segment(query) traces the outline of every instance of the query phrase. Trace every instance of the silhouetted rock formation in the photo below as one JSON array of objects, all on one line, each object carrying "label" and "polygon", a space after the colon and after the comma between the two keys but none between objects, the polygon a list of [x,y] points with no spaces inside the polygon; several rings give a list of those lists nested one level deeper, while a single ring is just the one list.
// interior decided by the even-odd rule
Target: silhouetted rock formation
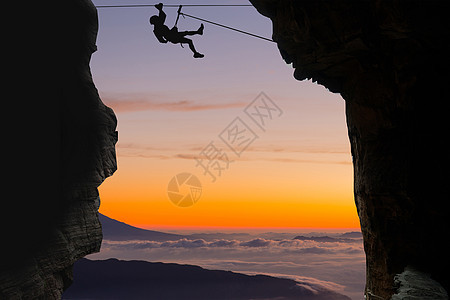
[{"label": "silhouetted rock formation", "polygon": [[14,50],[20,53],[19,57],[10,58],[23,75],[13,79],[21,85],[15,92],[15,101],[20,103],[20,126],[27,130],[17,135],[24,142],[23,146],[14,145],[15,149],[26,149],[14,168],[20,171],[20,178],[7,173],[22,185],[11,197],[12,208],[2,206],[3,217],[10,214],[9,224],[0,227],[8,230],[2,236],[2,256],[0,260],[0,299],[60,299],[63,291],[71,282],[73,262],[90,253],[99,251],[102,238],[101,227],[97,215],[100,200],[97,187],[116,170],[115,145],[117,140],[116,119],[113,111],[102,103],[92,80],[89,64],[92,53],[96,50],[97,12],[90,0],[71,0],[58,3],[40,2],[41,10],[30,20],[27,15],[22,19],[28,35],[17,34],[27,45],[14,45]]},{"label": "silhouetted rock formation", "polygon": [[250,0],[260,13],[270,18],[273,23],[273,38],[277,43],[284,60],[295,68],[294,77],[299,80],[310,79],[328,88],[331,92],[340,93],[346,102],[346,114],[354,168],[354,193],[362,230],[367,260],[366,294],[370,298],[372,294],[387,299],[395,292],[394,275],[402,272],[407,265],[415,266],[420,271],[427,272],[448,290],[449,272],[444,268],[449,262],[448,253],[442,243],[442,237],[447,235],[450,217],[445,207],[448,197],[448,166],[449,158],[447,144],[448,115],[447,111],[449,74],[449,3],[445,1],[381,1],[377,0],[359,1],[302,1]]},{"label": "silhouetted rock formation", "polygon": [[299,283],[293,280],[262,275],[246,275],[229,271],[204,269],[198,266],[169,263],[158,263],[142,261],[126,261],[114,259],[95,261],[83,259],[77,262],[74,267],[74,273],[77,279],[74,283],[63,295],[63,299],[177,299],[189,300],[238,299],[270,299],[295,300],[299,299],[308,300],[350,300],[347,296],[319,287],[305,283]]},{"label": "silhouetted rock formation", "polygon": [[[448,291],[449,273],[445,268],[449,262],[446,248],[442,244],[442,237],[446,237],[450,219],[447,208],[449,171],[447,109],[449,74],[449,3],[445,1],[393,1],[370,0],[363,1],[333,0],[303,1],[251,0],[258,10],[273,21],[273,36],[285,61],[293,64],[295,78],[302,80],[310,78],[335,93],[340,93],[346,102],[347,121],[355,174],[354,191],[367,257],[366,295],[388,298],[395,292],[394,277],[410,265],[420,272],[427,272]],[[35,164],[4,175],[20,179],[32,175],[38,178],[47,166],[60,175],[34,179],[47,185],[33,191],[19,191],[20,201],[11,201],[14,209],[1,210],[16,216],[20,207],[22,218],[15,219],[25,230],[14,224],[8,230],[3,249],[7,251],[0,265],[0,298],[58,298],[62,290],[70,281],[70,267],[74,261],[88,253],[98,250],[101,242],[101,232],[96,213],[98,206],[98,185],[115,171],[114,145],[117,139],[114,113],[101,103],[91,77],[89,66],[90,55],[95,49],[97,18],[95,8],[89,0],[60,1],[56,7],[40,2],[47,14],[35,14],[32,24],[28,19],[31,13],[21,19],[29,22],[16,37],[27,42],[17,47],[16,41],[5,43],[21,54],[11,60],[15,63],[37,63],[38,68],[24,64],[13,74],[6,72],[8,78],[19,78],[20,88],[15,91],[24,107],[20,111],[21,122],[30,121],[21,114],[44,107],[51,109],[33,125],[37,127],[47,125],[44,129],[25,126],[19,138],[26,141],[16,149],[32,149],[26,157]],[[57,139],[56,147],[49,147],[43,137],[49,127],[47,122],[54,122]],[[38,155],[41,144],[52,153],[51,164]],[[26,94],[38,103],[23,99],[27,89],[33,91]],[[22,200],[34,194],[35,202]],[[52,76],[46,77],[44,71],[50,71]]]},{"label": "silhouetted rock formation", "polygon": [[426,274],[408,266],[407,265],[404,272],[395,276],[395,285],[397,288],[397,293],[390,299],[393,300],[414,299],[427,300],[449,300],[448,295],[444,288],[443,288],[437,283],[432,279],[430,278],[429,274]]}]

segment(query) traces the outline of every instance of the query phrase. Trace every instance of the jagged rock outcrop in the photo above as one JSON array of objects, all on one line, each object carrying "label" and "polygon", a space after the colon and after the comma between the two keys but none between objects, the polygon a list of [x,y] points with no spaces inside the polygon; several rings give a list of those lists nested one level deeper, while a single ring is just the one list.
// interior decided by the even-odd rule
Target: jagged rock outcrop
[{"label": "jagged rock outcrop", "polygon": [[283,59],[295,68],[294,77],[299,80],[310,79],[325,86],[332,92],[341,94],[345,101],[348,129],[354,168],[354,193],[362,230],[367,261],[366,295],[368,299],[388,299],[396,290],[394,276],[401,273],[408,264],[428,274],[448,291],[449,273],[445,268],[449,262],[449,257],[444,245],[450,218],[446,205],[448,198],[448,183],[447,112],[449,72],[449,3],[445,1],[388,1],[374,0],[360,1],[338,0],[332,1],[250,0],[259,12],[273,20],[273,38],[277,43]]},{"label": "jagged rock outcrop", "polygon": [[97,187],[116,170],[115,144],[117,140],[116,119],[113,111],[102,103],[93,82],[89,66],[91,55],[96,49],[97,11],[90,0],[71,0],[59,3],[41,2],[41,10],[49,13],[34,13],[35,19],[26,19],[23,27],[27,28],[28,35],[20,35],[27,45],[14,45],[16,49],[26,49],[27,53],[11,58],[23,75],[11,78],[20,83],[18,88],[11,88],[20,105],[20,126],[26,129],[17,136],[24,142],[14,145],[14,149],[27,149],[13,168],[16,172],[7,174],[22,185],[9,200],[12,207],[3,205],[1,212],[12,217],[6,224],[2,224],[2,255],[0,259],[0,299],[60,299],[63,291],[71,282],[73,262],[88,254],[99,251],[102,239],[101,226],[97,214],[100,203]]},{"label": "jagged rock outcrop", "polygon": [[411,267],[407,266],[402,274],[397,274],[394,278],[394,282],[397,289],[395,295],[391,296],[391,300],[401,300],[405,299],[412,300],[449,300],[448,295],[445,289],[437,282],[430,278],[429,274],[424,273],[417,270]]},{"label": "jagged rock outcrop", "polygon": [[[419,272],[428,274],[448,291],[448,255],[444,244],[450,220],[447,208],[448,188],[447,109],[449,74],[449,4],[445,1],[320,0],[316,1],[274,0],[251,0],[258,11],[272,20],[274,38],[284,59],[295,68],[294,77],[300,80],[309,78],[336,93],[340,93],[346,102],[347,121],[355,174],[354,178],[355,200],[361,223],[367,260],[366,296],[370,299],[387,299],[397,291],[395,275],[402,274],[408,265]],[[2,233],[4,253],[0,264],[0,299],[58,298],[70,281],[71,266],[75,260],[100,248],[101,230],[96,213],[99,199],[97,189],[101,182],[115,171],[116,121],[113,112],[101,103],[91,77],[89,66],[90,57],[95,48],[97,17],[95,8],[89,0],[69,0],[60,2],[55,7],[45,1],[39,3],[47,13],[21,18],[26,23],[15,26],[26,29],[28,35],[19,35],[25,42],[18,47],[17,42],[4,43],[10,48],[27,50],[12,59],[20,74],[5,72],[9,80],[19,78],[19,87],[5,92],[14,91],[22,107],[11,112],[21,111],[19,125],[25,129],[19,137],[23,144],[13,144],[14,149],[34,149],[15,174],[7,171],[6,176],[19,179],[33,174],[39,185],[24,185],[12,201],[13,209],[2,207],[2,211],[12,215],[17,221]],[[56,132],[54,138],[46,140],[43,136],[50,127]],[[25,123],[34,112],[44,113]],[[47,166],[52,176],[42,175]]]}]

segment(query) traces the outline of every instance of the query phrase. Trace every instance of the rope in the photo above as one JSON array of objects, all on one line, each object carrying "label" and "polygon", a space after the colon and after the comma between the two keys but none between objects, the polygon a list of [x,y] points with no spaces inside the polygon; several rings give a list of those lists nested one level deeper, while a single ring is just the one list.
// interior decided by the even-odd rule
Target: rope
[{"label": "rope", "polygon": [[[271,39],[238,29],[228,26],[211,21],[180,12],[179,9],[176,24],[178,20],[179,15],[181,15],[202,21],[208,23],[225,28],[231,30],[261,39],[271,42],[276,42]],[[181,5],[187,7],[253,7],[252,5],[236,4],[196,4],[192,5]],[[137,4],[135,5],[100,5],[95,8],[126,8],[147,7],[154,7],[154,5],[148,4]],[[180,7],[180,5],[164,5],[164,7]]]},{"label": "rope", "polygon": [[[180,15],[181,13],[182,5],[180,5],[177,12],[177,17],[175,23],[174,27],[175,26],[176,27],[179,20]],[[182,45],[181,43],[180,45]]]},{"label": "rope", "polygon": [[376,295],[373,293],[368,289],[367,288],[366,294],[370,296],[371,297],[373,297],[379,299],[385,300],[386,299],[380,296]]},{"label": "rope", "polygon": [[261,36],[248,32],[231,27],[221,24],[204,19],[187,14],[183,13],[180,13],[181,15],[195,19],[212,24],[218,26],[235,31],[236,31],[240,33],[252,36],[258,38],[268,41],[272,42],[276,42],[271,39]]},{"label": "rope", "polygon": [[[183,6],[188,7],[252,7],[252,5],[228,4],[222,4],[224,5],[218,4],[204,4],[184,5],[183,3]],[[154,5],[152,4],[134,4],[132,5],[99,5],[95,7],[98,8],[127,8],[146,7],[154,7]],[[164,5],[164,7],[179,7],[179,5]]]}]

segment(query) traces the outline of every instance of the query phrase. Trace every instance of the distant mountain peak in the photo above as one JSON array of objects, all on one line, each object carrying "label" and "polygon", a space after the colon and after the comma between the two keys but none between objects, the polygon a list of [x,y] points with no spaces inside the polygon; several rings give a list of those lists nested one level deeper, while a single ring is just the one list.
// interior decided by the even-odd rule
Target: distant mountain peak
[{"label": "distant mountain peak", "polygon": [[120,241],[129,240],[141,240],[162,241],[166,241],[177,240],[186,237],[182,235],[160,232],[158,231],[148,230],[132,226],[120,221],[113,219],[102,214],[98,212],[99,219],[102,225],[103,237],[106,240]]},{"label": "distant mountain peak", "polygon": [[340,235],[340,237],[319,236],[310,236],[312,237],[299,235],[295,237],[292,239],[299,240],[313,241],[320,242],[335,242],[348,243],[359,242],[362,240],[359,238],[345,238]]}]

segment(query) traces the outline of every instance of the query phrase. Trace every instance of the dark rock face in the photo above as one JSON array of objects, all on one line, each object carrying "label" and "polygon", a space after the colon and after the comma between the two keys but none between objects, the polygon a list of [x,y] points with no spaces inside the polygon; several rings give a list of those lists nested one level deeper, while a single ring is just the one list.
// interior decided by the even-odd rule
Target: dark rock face
[{"label": "dark rock face", "polygon": [[[312,79],[335,93],[340,93],[346,102],[348,128],[355,173],[355,199],[361,223],[367,260],[366,297],[377,299],[373,294],[386,299],[396,292],[394,277],[410,265],[420,272],[428,273],[448,291],[448,256],[444,244],[450,217],[446,208],[448,196],[447,107],[449,75],[449,4],[445,1],[393,1],[370,0],[360,1],[338,0],[333,1],[251,0],[258,10],[273,21],[273,38],[278,44],[282,57],[295,68],[294,76],[299,80]],[[14,26],[27,29],[28,37],[40,36],[39,41],[28,39],[22,46],[27,52],[14,57],[26,62],[21,66],[19,101],[33,114],[32,108],[47,112],[27,122],[37,128],[20,123],[24,130],[20,136],[25,142],[15,149],[34,149],[32,157],[15,173],[5,173],[18,178],[49,167],[51,176],[38,173],[36,189],[19,191],[20,201],[10,201],[13,209],[2,208],[22,224],[6,231],[0,268],[0,299],[56,299],[71,282],[71,267],[77,259],[100,248],[101,230],[97,215],[99,202],[97,186],[116,169],[114,146],[117,140],[116,120],[112,111],[101,103],[92,80],[89,67],[90,56],[95,49],[97,17],[95,8],[89,0],[69,0],[58,3],[58,18],[53,12],[55,8],[47,3],[49,13],[36,15],[27,25]],[[52,128],[54,136],[45,140],[42,136]],[[43,101],[35,104],[24,96]],[[14,50],[19,49],[17,43],[8,43]],[[26,64],[38,62],[38,69]],[[47,78],[42,70],[50,72],[52,76]],[[10,79],[16,74],[5,72]],[[29,119],[22,116],[21,123]],[[20,106],[22,114],[27,110]],[[31,201],[22,200],[34,197]]]},{"label": "dark rock face", "polygon": [[379,297],[388,298],[395,292],[394,275],[402,273],[407,264],[429,274],[448,291],[449,275],[444,266],[448,265],[449,259],[443,243],[449,224],[449,214],[446,208],[448,178],[448,151],[446,146],[448,133],[446,106],[448,101],[449,63],[449,3],[445,1],[300,1],[250,0],[260,13],[270,18],[273,23],[273,38],[277,43],[283,59],[295,68],[294,77],[299,80],[310,79],[328,88],[331,92],[340,93],[346,102],[346,114],[354,168],[354,193],[364,239],[367,262],[366,294],[369,299]]},{"label": "dark rock face", "polygon": [[59,3],[57,7],[48,8],[46,3],[40,3],[50,14],[34,14],[38,19],[26,20],[32,23],[27,29],[29,35],[22,38],[36,37],[25,42],[28,47],[26,55],[19,54],[21,60],[25,60],[21,70],[28,75],[20,77],[20,90],[15,90],[23,113],[29,112],[30,117],[22,115],[23,127],[27,129],[20,137],[30,151],[21,159],[27,163],[15,166],[23,176],[14,179],[24,183],[13,199],[11,209],[2,209],[13,217],[14,222],[1,227],[2,231],[2,255],[0,259],[0,299],[60,299],[63,291],[72,282],[72,267],[75,261],[88,254],[99,251],[102,239],[101,226],[97,214],[100,203],[97,187],[116,170],[115,144],[117,140],[116,119],[113,111],[102,103],[93,82],[89,66],[91,55],[96,49],[97,12],[90,0],[71,0]]}]

